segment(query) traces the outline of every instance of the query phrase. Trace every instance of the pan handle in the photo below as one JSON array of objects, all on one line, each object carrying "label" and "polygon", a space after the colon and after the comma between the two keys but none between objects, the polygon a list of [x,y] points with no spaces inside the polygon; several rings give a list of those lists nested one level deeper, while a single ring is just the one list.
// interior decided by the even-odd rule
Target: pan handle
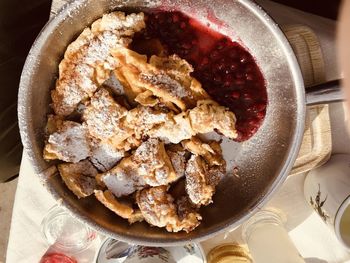
[{"label": "pan handle", "polygon": [[340,85],[340,80],[334,80],[324,83],[320,84],[306,88],[306,103],[307,105],[311,105],[327,103],[336,102],[345,100],[345,95],[344,95]]}]

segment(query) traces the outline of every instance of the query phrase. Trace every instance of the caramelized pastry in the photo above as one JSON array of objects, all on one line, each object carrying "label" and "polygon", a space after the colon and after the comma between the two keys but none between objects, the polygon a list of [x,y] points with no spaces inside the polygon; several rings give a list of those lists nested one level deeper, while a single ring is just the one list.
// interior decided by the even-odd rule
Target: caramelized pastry
[{"label": "caramelized pastry", "polygon": [[171,118],[169,113],[162,112],[161,110],[157,110],[153,108],[149,107],[142,106],[138,106],[127,113],[125,120],[125,124],[132,129],[135,136],[135,138],[139,139],[146,135],[148,135],[153,128],[159,124],[165,123]]},{"label": "caramelized pastry", "polygon": [[202,156],[205,160],[210,166],[219,165],[217,166],[226,165],[225,161],[222,156],[222,152],[221,147],[219,143],[215,141],[211,141],[207,143],[202,142],[199,138],[195,137],[190,138],[192,139],[186,140],[185,140],[181,142],[184,148],[193,154]]},{"label": "caramelized pastry", "polygon": [[132,131],[128,127],[123,124],[123,118],[127,113],[127,109],[116,103],[112,97],[106,89],[101,89],[95,93],[91,100],[88,104],[83,114],[83,118],[85,122],[90,135],[100,140],[111,144],[115,147],[119,149],[124,149],[123,143],[128,137],[132,135]]},{"label": "caramelized pastry", "polygon": [[56,114],[66,116],[72,113],[80,102],[87,99],[93,95],[93,94],[104,81],[108,79],[111,71],[118,66],[118,61],[111,56],[111,50],[118,47],[127,46],[132,40],[134,33],[139,31],[145,27],[144,18],[144,13],[126,15],[122,12],[114,12],[105,15],[92,24],[91,29],[87,28],[80,34],[76,40],[69,45],[59,66],[59,77],[56,84],[56,88],[52,91],[51,95],[53,103],[52,105]]},{"label": "caramelized pastry", "polygon": [[130,194],[139,189],[141,189],[148,185],[153,186],[166,185],[178,179],[178,174],[175,172],[171,162],[162,142],[157,139],[149,139],[141,144],[131,156],[122,159],[122,161],[109,171],[103,174],[99,177],[104,183],[110,191],[118,197]]},{"label": "caramelized pastry", "polygon": [[66,163],[58,165],[58,169],[63,180],[69,189],[79,198],[86,197],[92,194],[97,187],[97,183],[94,177],[97,175],[97,171],[91,163],[87,160],[84,160],[77,163]]},{"label": "caramelized pastry", "polygon": [[[161,227],[165,227],[167,231],[172,232],[177,232],[182,231],[190,232],[200,224],[201,217],[198,213],[193,210],[189,209],[187,205],[182,201],[179,202],[179,208],[174,204],[174,200],[172,196],[167,193],[167,186],[158,186],[144,189],[138,192],[136,196],[136,200],[142,214],[146,222],[154,226]],[[178,215],[178,209],[181,216]]]},{"label": "caramelized pastry", "polygon": [[183,140],[188,139],[195,135],[195,133],[192,128],[190,121],[186,112],[182,112],[182,113],[176,115],[171,118],[166,122],[153,129],[148,133],[152,137],[159,138],[167,142],[173,143],[176,144],[182,141]]},{"label": "caramelized pastry", "polygon": [[211,100],[204,100],[202,101],[198,101],[196,107],[190,110],[178,114],[174,116],[167,122],[153,129],[148,133],[152,137],[158,137],[164,140],[175,144],[185,140],[189,139],[199,133],[207,133],[217,131],[229,138],[233,139],[237,137],[237,132],[235,125],[236,120],[235,115],[224,107],[220,106],[215,102]]},{"label": "caramelized pastry", "polygon": [[[121,66],[116,69],[116,76],[121,79],[125,86],[127,94],[133,94],[130,96],[136,98],[139,94],[143,93],[143,97],[138,99],[139,102],[148,101],[146,96],[153,97],[152,102],[155,103],[157,98],[164,104],[172,103],[178,107],[182,111],[195,106],[197,100],[209,98],[208,94],[202,89],[201,84],[189,75],[194,69],[185,61],[175,55],[165,58],[152,56],[149,63],[147,63],[147,56],[139,54],[127,48],[117,48],[112,51],[113,56],[119,61]],[[147,90],[152,93],[144,93]]]},{"label": "caramelized pastry", "polygon": [[180,224],[178,225],[182,228],[181,229],[187,232],[189,232],[195,229],[200,223],[202,219],[201,215],[197,212],[197,208],[192,204],[188,197],[189,196],[183,196],[176,200],[177,212],[179,218]]},{"label": "caramelized pastry", "polygon": [[114,167],[110,170],[104,173],[98,175],[99,181],[103,183],[114,195],[118,197],[125,196],[131,194],[137,190],[144,188],[146,184],[142,177],[139,176],[138,171],[138,167],[134,161],[133,163],[132,157],[125,157]]},{"label": "caramelized pastry", "polygon": [[[235,114],[212,100],[199,82],[192,76],[194,69],[188,62],[176,55],[167,56],[168,49],[155,39],[148,39],[147,44],[136,50],[155,50],[157,55],[142,55],[128,48],[135,33],[145,28],[144,13],[126,15],[121,12],[112,12],[95,21],[90,27],[85,29],[68,47],[59,66],[59,77],[51,94],[55,115],[49,115],[46,128],[47,138],[44,150],[44,159],[49,160],[58,159],[66,162],[57,165],[61,176],[68,188],[79,198],[93,194],[105,206],[116,214],[132,223],[144,220],[153,226],[164,227],[171,232],[185,231],[190,232],[198,226],[202,218],[198,211],[200,206],[210,204],[217,185],[226,172],[226,165],[219,142],[213,141],[203,142],[196,135],[215,131],[231,139],[237,138],[236,121]],[[135,196],[139,209],[134,209]]]},{"label": "caramelized pastry", "polygon": [[81,124],[75,122],[69,121],[62,121],[58,126],[49,128],[56,131],[50,135],[44,149],[44,153],[43,155],[46,160],[50,160],[57,159],[67,162],[71,162],[75,163],[86,158],[91,155],[90,141],[88,136],[88,132],[85,126]]},{"label": "caramelized pastry", "polygon": [[219,105],[215,102],[211,100],[202,100],[197,102],[197,106],[189,111],[189,117],[193,130],[197,133],[207,133],[216,130],[225,136],[229,138],[233,139],[237,137],[237,131],[235,127],[236,119],[235,114],[224,107]]},{"label": "caramelized pastry", "polygon": [[119,150],[112,145],[111,144],[94,139],[91,143],[91,155],[89,159],[97,169],[103,172],[105,172],[109,170],[113,167],[125,156],[126,152],[123,150]]},{"label": "caramelized pastry", "polygon": [[224,162],[220,165],[215,165],[210,167],[202,157],[198,155],[192,155],[187,163],[185,172],[186,184],[186,191],[192,203],[199,206],[203,205],[207,205],[212,202],[212,197],[215,192],[215,188],[220,181],[224,175],[226,171],[226,163]]},{"label": "caramelized pastry", "polygon": [[110,191],[106,190],[107,191],[95,190],[94,192],[96,197],[102,204],[115,213],[119,216],[125,219],[128,219],[129,223],[134,223],[138,221],[142,221],[143,219],[142,215],[139,210],[134,210],[131,205],[122,202],[116,199]]},{"label": "caramelized pastry", "polygon": [[164,147],[164,143],[157,139],[151,138],[141,144],[141,145],[135,152],[132,156],[133,160],[138,167],[138,174],[148,185],[153,186],[166,185],[178,179],[168,155]]},{"label": "caramelized pastry", "polygon": [[207,177],[208,171],[209,170],[207,165],[202,157],[194,155],[193,154],[187,163],[185,172],[186,176],[186,191],[192,203],[196,205],[207,205],[212,202],[212,197],[215,191],[215,186],[211,185]]}]

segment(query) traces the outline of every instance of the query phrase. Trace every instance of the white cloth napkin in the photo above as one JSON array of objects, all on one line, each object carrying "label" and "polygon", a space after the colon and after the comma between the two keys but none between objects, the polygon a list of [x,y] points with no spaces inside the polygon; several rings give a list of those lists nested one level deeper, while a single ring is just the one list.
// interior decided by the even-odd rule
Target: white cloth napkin
[{"label": "white cloth napkin", "polygon": [[[10,232],[10,236],[7,251],[7,257],[6,261],[9,263],[37,263],[40,259],[50,248],[41,232],[41,221],[47,213],[50,208],[56,204],[54,200],[44,187],[42,186],[29,161],[24,151],[22,159],[20,174],[18,181]],[[99,246],[102,235],[96,237],[96,239],[87,251],[71,255],[77,258],[79,263],[91,263]]]},{"label": "white cloth napkin", "polygon": [[7,262],[39,262],[40,258],[44,254],[48,247],[42,235],[41,236],[40,223],[47,212],[55,203],[53,199],[41,184],[38,178],[35,174],[29,160],[24,153],[22,160],[13,210],[9,241],[7,251]]}]

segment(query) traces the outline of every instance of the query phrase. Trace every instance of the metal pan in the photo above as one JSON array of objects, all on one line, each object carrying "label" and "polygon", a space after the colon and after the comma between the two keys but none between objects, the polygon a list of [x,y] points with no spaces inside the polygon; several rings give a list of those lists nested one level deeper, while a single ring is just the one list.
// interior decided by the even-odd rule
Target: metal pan
[{"label": "metal pan", "polygon": [[[271,18],[256,3],[246,0],[228,1],[192,0],[165,1],[151,0],[78,0],[64,7],[44,28],[35,42],[28,56],[22,74],[19,93],[18,112],[22,141],[36,171],[50,193],[76,217],[102,233],[123,241],[137,244],[158,246],[177,245],[206,239],[239,225],[265,204],[286,178],[297,156],[304,130],[305,108],[304,86],[299,67],[293,52],[283,33]],[[79,200],[68,190],[60,178],[54,165],[45,161],[42,156],[44,141],[44,129],[50,102],[50,90],[54,85],[58,72],[58,65],[68,44],[87,26],[105,13],[118,9],[124,10],[143,10],[161,6],[172,6],[211,24],[209,17],[215,17],[225,23],[231,31],[226,28],[218,28],[222,33],[227,34],[240,42],[252,53],[260,67],[267,82],[268,100],[267,114],[263,124],[257,133],[250,140],[240,143],[224,140],[222,146],[228,165],[228,175],[219,185],[212,204],[200,210],[204,221],[197,229],[190,233],[169,233],[162,229],[151,227],[144,222],[131,225],[108,210],[92,197]],[[237,166],[239,170],[239,177],[232,176],[232,169]]]}]

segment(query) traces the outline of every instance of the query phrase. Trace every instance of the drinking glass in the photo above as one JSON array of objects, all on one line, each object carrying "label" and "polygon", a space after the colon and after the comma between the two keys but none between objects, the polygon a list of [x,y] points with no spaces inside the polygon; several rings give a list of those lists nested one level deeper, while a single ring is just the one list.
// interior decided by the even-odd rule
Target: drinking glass
[{"label": "drinking glass", "polygon": [[282,217],[274,211],[270,210],[262,210],[257,213],[242,226],[242,232],[243,238],[247,244],[250,252],[255,263],[305,263],[305,262],[290,239],[286,230],[283,225]]},{"label": "drinking glass", "polygon": [[45,254],[41,259],[39,263],[77,263],[77,261],[73,258],[68,256],[61,253],[47,253],[49,254]]},{"label": "drinking glass", "polygon": [[62,208],[58,206],[52,207],[44,218],[41,224],[41,231],[44,237],[54,250],[62,252],[76,253],[87,249],[96,237],[96,233],[84,224],[79,221],[70,215],[67,211]]}]

